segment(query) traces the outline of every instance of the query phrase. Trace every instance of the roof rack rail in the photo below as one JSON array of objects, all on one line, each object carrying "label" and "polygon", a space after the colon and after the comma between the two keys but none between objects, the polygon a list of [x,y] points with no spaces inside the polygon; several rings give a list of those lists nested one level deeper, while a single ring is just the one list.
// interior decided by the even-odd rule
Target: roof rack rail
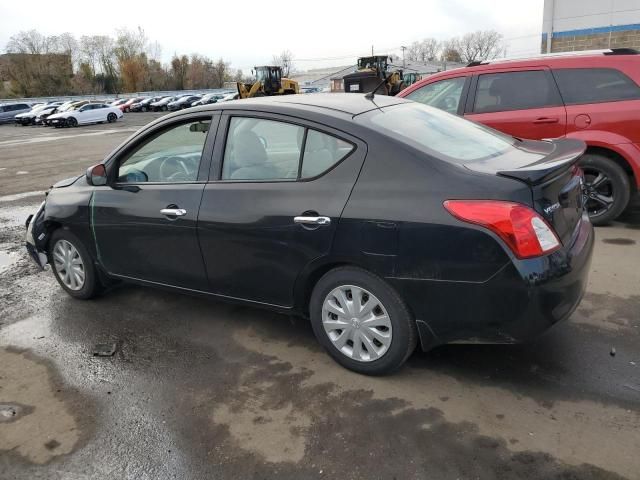
[{"label": "roof rack rail", "polygon": [[472,61],[465,66],[468,67],[473,67],[485,64],[487,64],[490,62],[482,61]]},{"label": "roof rack rail", "polygon": [[638,50],[631,48],[613,48],[608,52],[604,52],[604,55],[633,55],[640,54]]}]

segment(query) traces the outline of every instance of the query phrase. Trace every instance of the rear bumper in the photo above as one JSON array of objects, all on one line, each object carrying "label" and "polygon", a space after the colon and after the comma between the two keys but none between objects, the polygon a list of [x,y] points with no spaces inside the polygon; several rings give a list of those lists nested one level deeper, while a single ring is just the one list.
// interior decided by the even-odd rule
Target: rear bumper
[{"label": "rear bumper", "polygon": [[439,344],[448,343],[518,343],[534,338],[556,323],[569,317],[579,305],[586,289],[594,242],[594,230],[588,218],[584,215],[569,245],[547,256],[535,259],[514,260],[506,265],[490,279],[483,283],[422,280],[390,280],[409,305],[417,320],[423,349],[427,350]]}]

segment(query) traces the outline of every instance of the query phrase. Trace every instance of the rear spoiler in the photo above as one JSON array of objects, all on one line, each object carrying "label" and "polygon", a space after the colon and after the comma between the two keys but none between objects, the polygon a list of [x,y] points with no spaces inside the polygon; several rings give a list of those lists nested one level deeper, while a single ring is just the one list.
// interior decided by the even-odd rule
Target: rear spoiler
[{"label": "rear spoiler", "polygon": [[586,149],[586,145],[582,140],[568,139],[553,140],[554,148],[552,152],[538,161],[513,170],[504,170],[496,172],[498,175],[523,181],[531,185],[537,185],[548,181],[564,172],[577,162],[584,153]]}]

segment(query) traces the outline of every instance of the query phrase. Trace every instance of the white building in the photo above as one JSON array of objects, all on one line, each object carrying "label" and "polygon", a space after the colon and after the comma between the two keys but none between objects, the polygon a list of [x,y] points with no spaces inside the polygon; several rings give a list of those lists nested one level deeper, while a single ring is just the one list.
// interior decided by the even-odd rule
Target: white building
[{"label": "white building", "polygon": [[542,40],[541,49],[542,53],[611,48],[631,48],[640,49],[640,0],[545,0],[542,31]]}]

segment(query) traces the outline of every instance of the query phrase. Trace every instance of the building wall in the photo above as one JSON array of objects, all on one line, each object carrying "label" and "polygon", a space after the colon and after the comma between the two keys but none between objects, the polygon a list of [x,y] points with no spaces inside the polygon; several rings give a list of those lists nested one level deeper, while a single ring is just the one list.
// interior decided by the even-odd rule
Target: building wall
[{"label": "building wall", "polygon": [[543,29],[541,45],[541,53],[612,48],[635,48],[640,50],[640,2],[636,0],[545,0],[544,4]]}]

